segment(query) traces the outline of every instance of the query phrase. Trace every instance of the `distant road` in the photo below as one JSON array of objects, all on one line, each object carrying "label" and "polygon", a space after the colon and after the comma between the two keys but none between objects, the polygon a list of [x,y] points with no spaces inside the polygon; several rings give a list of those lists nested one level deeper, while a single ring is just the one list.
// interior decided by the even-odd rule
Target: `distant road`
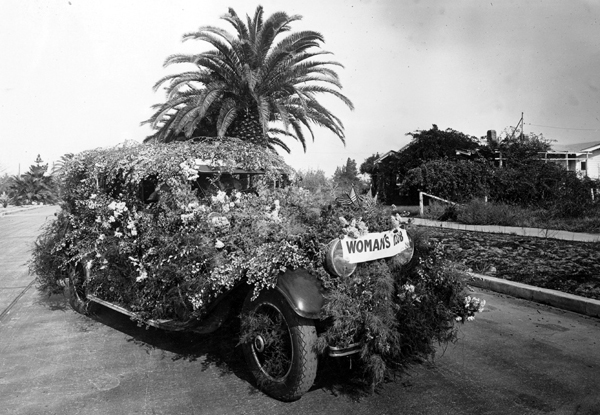
[{"label": "distant road", "polygon": [[5,314],[9,312],[10,305],[32,284],[34,277],[28,274],[26,265],[32,246],[44,223],[49,219],[54,218],[54,213],[58,211],[58,207],[50,206],[44,206],[35,209],[18,212],[0,217],[0,321]]},{"label": "distant road", "polygon": [[262,394],[252,386],[233,333],[227,328],[209,336],[182,335],[141,328],[124,316],[100,306],[91,318],[72,312],[63,296],[48,297],[39,293],[31,284],[33,277],[28,275],[25,264],[29,257],[29,248],[44,222],[54,211],[46,207],[0,218],[0,313],[9,308],[0,319],[0,415],[185,414],[332,414],[425,414],[454,415],[511,414],[600,414],[600,320],[488,292],[476,291],[470,294],[484,298],[488,304],[486,311],[477,315],[477,320],[460,326],[458,343],[439,350],[435,366],[428,363],[415,366],[405,375],[385,384],[378,393],[358,397],[347,384],[334,384],[331,379],[344,376],[344,363],[327,365],[329,373],[320,373],[316,386],[297,402],[281,403]]}]

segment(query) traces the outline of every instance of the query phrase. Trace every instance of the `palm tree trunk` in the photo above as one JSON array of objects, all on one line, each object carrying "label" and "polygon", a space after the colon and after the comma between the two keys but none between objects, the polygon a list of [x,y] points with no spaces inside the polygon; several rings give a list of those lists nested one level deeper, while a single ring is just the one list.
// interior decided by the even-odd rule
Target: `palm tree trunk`
[{"label": "palm tree trunk", "polygon": [[267,146],[267,139],[261,124],[256,110],[245,109],[247,110],[241,112],[228,130],[228,136],[235,137],[247,142],[262,146]]}]

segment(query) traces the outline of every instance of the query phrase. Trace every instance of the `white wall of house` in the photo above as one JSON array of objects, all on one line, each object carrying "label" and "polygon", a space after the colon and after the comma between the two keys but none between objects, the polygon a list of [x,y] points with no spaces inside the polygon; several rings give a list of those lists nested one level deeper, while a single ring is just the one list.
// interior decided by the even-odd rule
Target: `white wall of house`
[{"label": "white wall of house", "polygon": [[555,149],[546,153],[542,153],[542,157],[549,162],[557,163],[568,170],[584,174],[593,179],[600,179],[600,142],[594,142],[596,143],[578,144],[555,146]]},{"label": "white wall of house", "polygon": [[600,179],[600,149],[595,149],[589,156],[587,164],[587,173],[588,177],[595,179]]}]

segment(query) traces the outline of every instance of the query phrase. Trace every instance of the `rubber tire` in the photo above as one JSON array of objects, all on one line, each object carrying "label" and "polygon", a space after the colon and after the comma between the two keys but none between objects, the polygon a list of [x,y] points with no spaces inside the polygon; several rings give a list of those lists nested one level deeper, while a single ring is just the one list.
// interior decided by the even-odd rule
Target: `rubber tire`
[{"label": "rubber tire", "polygon": [[251,301],[252,291],[247,295],[243,308],[243,313],[249,313],[267,307],[276,309],[281,314],[291,336],[291,349],[292,355],[290,367],[285,375],[276,379],[265,372],[257,356],[257,350],[253,341],[248,343],[242,343],[245,358],[249,368],[256,380],[258,387],[271,397],[283,401],[293,401],[298,399],[308,391],[314,382],[317,370],[317,355],[315,347],[317,336],[314,321],[297,315],[284,298],[277,290],[263,290],[255,301]]},{"label": "rubber tire", "polygon": [[82,264],[78,264],[71,268],[67,288],[67,295],[69,303],[73,309],[77,312],[85,315],[89,314],[89,301],[86,296],[84,287],[81,285],[85,278],[85,271]]}]

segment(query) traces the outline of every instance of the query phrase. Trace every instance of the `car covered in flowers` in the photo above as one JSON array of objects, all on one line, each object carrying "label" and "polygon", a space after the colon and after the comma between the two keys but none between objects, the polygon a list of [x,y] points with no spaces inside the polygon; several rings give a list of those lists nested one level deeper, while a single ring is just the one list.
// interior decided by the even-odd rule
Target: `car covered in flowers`
[{"label": "car covered in flowers", "polygon": [[463,296],[460,275],[442,261],[438,248],[428,242],[417,229],[408,229],[402,218],[368,196],[337,199],[338,203],[323,203],[318,197],[292,182],[293,172],[275,152],[228,137],[198,142],[134,145],[87,151],[76,155],[65,164],[60,179],[62,210],[37,240],[31,265],[40,289],[51,293],[64,286],[74,309],[85,314],[93,302],[119,311],[144,324],[166,330],[191,331],[207,335],[216,330],[226,318],[240,316],[240,343],[249,367],[261,389],[278,400],[297,400],[314,384],[319,356],[337,358],[352,356],[358,360],[358,375],[368,385],[377,386],[392,372],[403,368],[416,358],[435,354],[435,343],[455,340],[455,321],[469,319],[484,306],[481,301]]}]

